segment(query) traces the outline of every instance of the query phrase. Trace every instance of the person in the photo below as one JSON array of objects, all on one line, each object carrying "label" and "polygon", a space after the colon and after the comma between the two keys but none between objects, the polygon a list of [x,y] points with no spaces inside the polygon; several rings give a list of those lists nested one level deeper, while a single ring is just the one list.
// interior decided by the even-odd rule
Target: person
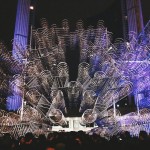
[{"label": "person", "polygon": [[37,149],[36,146],[34,136],[31,132],[29,132],[25,134],[25,140],[24,144],[22,144],[19,148],[19,150],[36,150]]},{"label": "person", "polygon": [[56,144],[55,149],[56,150],[66,150],[66,146],[65,143],[61,142],[60,142]]},{"label": "person", "polygon": [[141,141],[143,141],[146,140],[144,141],[148,140],[148,135],[146,131],[141,130],[139,133],[139,140]]},{"label": "person", "polygon": [[46,149],[44,150],[55,150],[55,148],[53,147],[46,147]]}]

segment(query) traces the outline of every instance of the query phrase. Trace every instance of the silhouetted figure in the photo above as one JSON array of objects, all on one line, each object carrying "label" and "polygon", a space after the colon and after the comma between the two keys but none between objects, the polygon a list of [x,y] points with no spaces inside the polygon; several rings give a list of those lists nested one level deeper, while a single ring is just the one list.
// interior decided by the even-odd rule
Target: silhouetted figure
[{"label": "silhouetted figure", "polygon": [[25,140],[24,145],[23,143],[20,147],[20,150],[37,150],[37,148],[35,144],[35,142],[34,135],[30,132],[29,132],[25,134]]},{"label": "silhouetted figure", "polygon": [[145,148],[150,146],[150,141],[148,135],[146,131],[141,130],[139,133],[139,141],[140,147]]}]

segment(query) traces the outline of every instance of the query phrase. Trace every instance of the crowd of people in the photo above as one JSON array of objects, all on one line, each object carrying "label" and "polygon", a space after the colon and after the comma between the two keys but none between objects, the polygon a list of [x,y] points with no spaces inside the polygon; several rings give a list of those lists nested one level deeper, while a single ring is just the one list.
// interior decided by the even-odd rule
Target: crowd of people
[{"label": "crowd of people", "polygon": [[23,136],[18,137],[17,139],[13,137],[8,133],[6,133],[0,137],[0,150],[100,150],[105,149],[103,150],[114,149],[125,150],[138,149],[142,146],[142,148],[144,148],[150,146],[150,136],[144,131],[140,131],[139,136],[137,137],[131,137],[129,132],[127,131],[117,134],[119,135],[111,136],[109,140],[104,137],[100,137],[100,136],[96,134],[90,135],[82,131],[74,132],[76,131],[73,131],[69,132],[52,132],[47,135],[47,136],[44,134],[40,134],[37,138],[34,134],[30,132],[27,133]]}]

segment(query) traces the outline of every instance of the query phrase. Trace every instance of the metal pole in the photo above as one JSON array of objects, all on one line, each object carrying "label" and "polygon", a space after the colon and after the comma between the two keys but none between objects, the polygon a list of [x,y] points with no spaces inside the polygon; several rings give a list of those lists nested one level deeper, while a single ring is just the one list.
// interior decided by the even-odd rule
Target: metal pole
[{"label": "metal pole", "polygon": [[138,92],[136,90],[135,99],[136,97],[136,101],[137,105],[136,103],[137,107],[137,113],[139,117],[140,113],[139,104]]},{"label": "metal pole", "polygon": [[32,25],[31,25],[30,38],[30,51],[32,47]]},{"label": "metal pole", "polygon": [[27,59],[24,59],[23,61],[24,65],[23,74],[23,88],[22,92],[23,90],[22,101],[21,110],[20,115],[20,119],[22,122],[23,118],[24,104],[24,100],[25,94],[24,95],[25,91],[25,73],[27,61]]},{"label": "metal pole", "polygon": [[116,118],[116,111],[115,100],[113,98],[113,108],[114,114],[114,118]]}]

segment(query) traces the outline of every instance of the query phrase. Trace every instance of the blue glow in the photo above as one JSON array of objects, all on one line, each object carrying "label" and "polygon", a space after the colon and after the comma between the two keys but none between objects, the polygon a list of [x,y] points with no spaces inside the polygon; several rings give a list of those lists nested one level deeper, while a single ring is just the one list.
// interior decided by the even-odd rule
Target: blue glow
[{"label": "blue glow", "polygon": [[21,96],[17,95],[12,95],[14,96],[8,96],[7,98],[7,102],[6,106],[7,104],[7,109],[10,110],[16,111],[20,108],[22,103],[22,99]]},{"label": "blue glow", "polygon": [[[23,57],[22,58],[22,54],[26,51],[26,47],[28,43],[27,44],[28,40],[29,26],[29,20],[30,4],[30,0],[18,0],[17,12],[16,17],[15,29],[14,36],[14,40],[12,54],[14,58],[20,62]],[[16,46],[16,42],[18,45],[18,42],[21,48],[22,46],[21,51],[18,51],[18,50]]]},{"label": "blue glow", "polygon": [[[14,37],[12,53],[13,58],[17,61],[21,63],[22,63],[22,59],[24,58],[24,54],[26,51],[26,47],[28,44],[29,25],[30,2],[30,0],[18,0],[17,12],[16,17],[15,29],[14,33]],[[20,107],[21,103],[21,97],[19,95],[15,95],[13,92],[14,96],[9,96],[7,99],[7,106],[6,106],[8,110],[16,110]],[[17,46],[19,43],[19,49]]]}]

